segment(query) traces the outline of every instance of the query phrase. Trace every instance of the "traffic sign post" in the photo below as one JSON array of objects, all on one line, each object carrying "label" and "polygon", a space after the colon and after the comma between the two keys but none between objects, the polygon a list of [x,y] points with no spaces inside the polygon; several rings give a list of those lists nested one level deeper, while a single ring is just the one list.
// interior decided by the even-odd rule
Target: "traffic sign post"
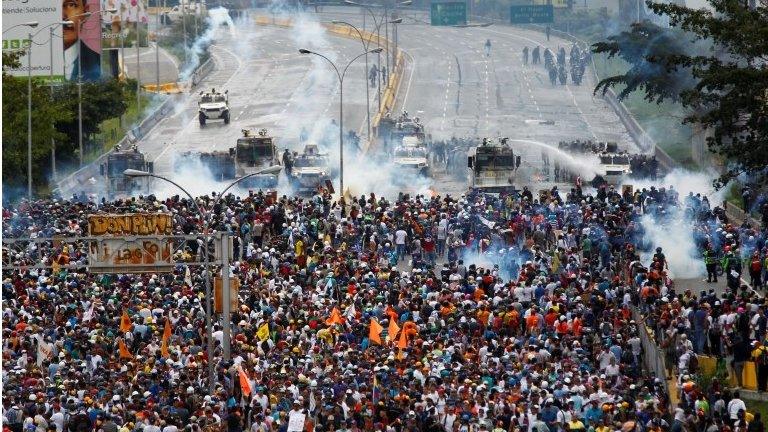
[{"label": "traffic sign post", "polygon": [[510,22],[513,24],[539,24],[552,23],[554,19],[553,5],[549,4],[550,5],[518,5],[510,7]]},{"label": "traffic sign post", "polygon": [[431,25],[436,26],[442,26],[467,25],[467,10],[465,2],[433,2],[431,5]]}]

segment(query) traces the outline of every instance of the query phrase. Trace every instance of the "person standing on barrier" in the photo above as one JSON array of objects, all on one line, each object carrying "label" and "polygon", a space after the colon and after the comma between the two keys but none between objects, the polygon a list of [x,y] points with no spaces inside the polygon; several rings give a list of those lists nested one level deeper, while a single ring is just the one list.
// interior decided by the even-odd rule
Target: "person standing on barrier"
[{"label": "person standing on barrier", "polygon": [[743,385],[742,380],[744,365],[746,361],[750,358],[750,349],[749,342],[736,333],[733,333],[731,337],[732,343],[733,354],[732,367],[737,379],[738,387],[742,387]]},{"label": "person standing on barrier", "polygon": [[753,349],[751,356],[755,364],[757,379],[757,383],[758,391],[765,392],[768,388],[768,346],[762,345],[760,341],[754,341],[752,344]]}]

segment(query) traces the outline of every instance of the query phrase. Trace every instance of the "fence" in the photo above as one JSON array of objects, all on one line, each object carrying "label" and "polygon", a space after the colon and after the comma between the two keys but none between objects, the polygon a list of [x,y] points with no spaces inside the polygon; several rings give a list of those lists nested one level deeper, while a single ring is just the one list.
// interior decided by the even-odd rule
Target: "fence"
[{"label": "fence", "polygon": [[[145,136],[164,118],[173,110],[180,97],[175,95],[170,95],[140,122],[138,126],[131,129],[117,144],[123,147],[133,144]],[[92,178],[98,178],[100,174],[100,167],[106,160],[109,150],[90,163],[58,181],[54,192],[62,196],[68,196],[82,189],[81,185],[87,182]],[[214,68],[214,63],[209,59],[197,67],[187,82],[189,88],[196,87]]]}]

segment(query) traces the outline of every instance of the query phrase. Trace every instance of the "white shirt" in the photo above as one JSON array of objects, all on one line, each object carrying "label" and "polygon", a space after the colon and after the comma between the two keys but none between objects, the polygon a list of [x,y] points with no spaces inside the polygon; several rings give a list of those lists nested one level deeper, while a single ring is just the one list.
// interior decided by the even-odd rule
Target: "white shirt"
[{"label": "white shirt", "polygon": [[70,79],[75,79],[77,75],[76,66],[76,62],[78,57],[79,51],[79,40],[69,48],[64,51],[64,72],[66,77]]},{"label": "white shirt", "polygon": [[395,243],[399,245],[404,245],[407,234],[404,230],[397,230],[395,234]]},{"label": "white shirt", "polygon": [[738,412],[743,409],[746,413],[746,407],[744,402],[740,399],[733,399],[727,404],[727,409],[730,419],[735,420],[738,418]]}]

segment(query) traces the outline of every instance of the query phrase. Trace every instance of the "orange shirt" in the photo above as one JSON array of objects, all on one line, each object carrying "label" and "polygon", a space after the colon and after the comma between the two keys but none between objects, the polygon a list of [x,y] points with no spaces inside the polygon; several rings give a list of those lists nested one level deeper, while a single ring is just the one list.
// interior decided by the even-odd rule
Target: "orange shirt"
[{"label": "orange shirt", "polygon": [[535,328],[538,326],[538,316],[533,314],[532,314],[526,318],[526,327],[530,329]]}]

